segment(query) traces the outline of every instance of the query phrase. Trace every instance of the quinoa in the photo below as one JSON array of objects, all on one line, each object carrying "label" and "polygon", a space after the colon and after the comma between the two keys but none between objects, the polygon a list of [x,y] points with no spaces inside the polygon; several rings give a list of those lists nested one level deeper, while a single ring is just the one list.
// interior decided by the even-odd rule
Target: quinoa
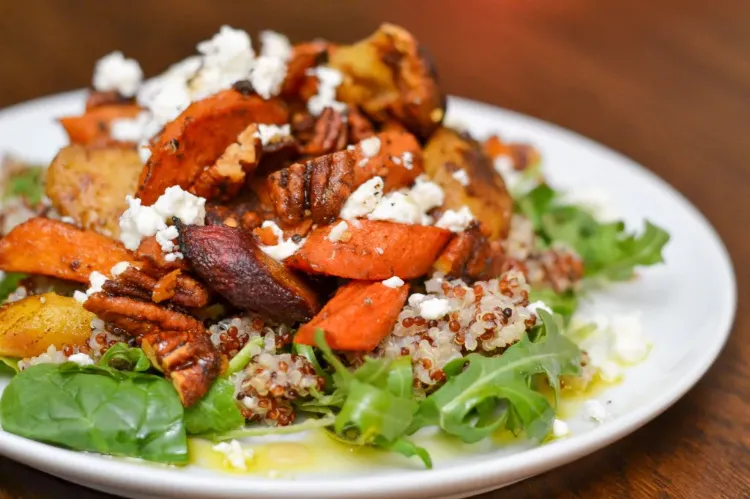
[{"label": "quinoa", "polygon": [[[414,366],[415,386],[428,387],[442,382],[445,378],[442,368],[450,361],[471,352],[478,351],[498,353],[521,338],[526,331],[536,323],[536,318],[527,308],[529,287],[523,274],[515,269],[504,273],[499,279],[477,282],[470,286],[461,280],[447,281],[439,272],[425,283],[429,295],[412,295],[400,314],[393,330],[378,347],[377,354],[390,358],[406,355],[411,356]],[[427,320],[420,315],[420,304],[430,298],[448,299],[450,311],[438,319]]]},{"label": "quinoa", "polygon": [[256,314],[250,313],[245,315],[227,318],[209,327],[212,342],[219,352],[231,359],[253,338],[263,338],[266,351],[273,353],[287,345],[291,344],[293,338],[292,329],[285,325],[275,323]]}]

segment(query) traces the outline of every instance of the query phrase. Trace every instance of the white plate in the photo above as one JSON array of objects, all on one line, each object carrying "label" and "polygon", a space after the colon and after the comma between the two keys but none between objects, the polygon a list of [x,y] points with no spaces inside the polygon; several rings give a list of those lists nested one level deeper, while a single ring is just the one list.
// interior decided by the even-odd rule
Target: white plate
[{"label": "white plate", "polygon": [[[605,314],[642,309],[645,328],[654,346],[646,362],[628,371],[625,380],[598,397],[608,402],[613,418],[600,426],[576,417],[571,420],[571,437],[533,448],[521,445],[502,450],[486,445],[439,458],[435,469],[427,472],[396,457],[386,459],[376,466],[345,471],[333,460],[325,471],[282,480],[250,475],[220,475],[203,469],[158,467],[55,448],[0,431],[0,452],[11,458],[66,479],[101,490],[133,497],[164,497],[177,495],[184,498],[263,497],[285,498],[300,497],[462,497],[504,486],[582,457],[634,431],[666,409],[698,381],[718,355],[730,332],[736,303],[736,287],[731,262],[719,238],[700,213],[669,185],[633,162],[578,135],[528,117],[454,97],[450,102],[450,120],[462,122],[479,137],[497,131],[505,137],[532,142],[542,150],[545,169],[552,185],[567,188],[595,185],[609,191],[627,223],[639,228],[645,217],[666,228],[673,238],[664,252],[667,264],[644,270],[637,281],[611,287],[588,306]],[[83,110],[83,93],[77,92],[32,101],[0,112],[0,150],[15,153],[32,160],[49,161],[66,140],[53,118]],[[0,389],[8,381],[0,379]]]}]

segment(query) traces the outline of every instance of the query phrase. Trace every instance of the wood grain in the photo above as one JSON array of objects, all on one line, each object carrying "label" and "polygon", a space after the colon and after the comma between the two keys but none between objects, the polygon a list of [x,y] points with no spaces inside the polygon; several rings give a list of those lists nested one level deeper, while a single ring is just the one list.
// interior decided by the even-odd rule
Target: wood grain
[{"label": "wood grain", "polygon": [[[615,0],[408,2],[401,1],[345,2],[324,1],[210,2],[169,0],[116,2],[49,1],[17,2],[3,0],[0,18],[0,52],[4,64],[0,90],[0,106],[87,85],[95,59],[116,48],[140,60],[149,75],[192,52],[195,42],[208,37],[225,22],[252,32],[262,28],[278,29],[298,41],[321,35],[348,42],[368,33],[384,20],[406,25],[433,51],[448,92],[497,104],[568,127],[630,156],[670,182],[702,210],[721,234],[734,260],[739,281],[740,306],[732,338],[713,369],[687,396],[649,425],[607,449],[562,468],[482,497],[491,498],[750,498],[750,309],[747,304],[750,281],[750,237],[746,228],[750,206],[750,144],[747,137],[750,120],[750,2],[737,0]],[[102,496],[0,458],[0,497],[47,498],[72,496],[90,498]]]}]

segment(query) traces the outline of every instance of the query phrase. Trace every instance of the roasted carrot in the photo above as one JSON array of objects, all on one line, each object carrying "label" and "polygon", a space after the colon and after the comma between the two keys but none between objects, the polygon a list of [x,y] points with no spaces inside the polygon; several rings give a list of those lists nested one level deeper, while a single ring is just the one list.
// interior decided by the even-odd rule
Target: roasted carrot
[{"label": "roasted carrot", "polygon": [[91,272],[96,271],[108,275],[115,264],[122,261],[135,262],[133,254],[123,247],[122,243],[92,231],[84,230],[60,221],[44,218],[34,218],[14,228],[7,236],[0,240],[0,270],[50,276],[73,281],[88,283]]},{"label": "roasted carrot", "polygon": [[139,106],[133,105],[102,105],[87,110],[83,115],[59,118],[59,120],[68,135],[70,142],[74,144],[89,145],[104,145],[113,142],[109,134],[109,128],[110,124],[114,119],[123,118],[134,118],[140,111]]},{"label": "roasted carrot", "polygon": [[416,278],[427,273],[451,237],[451,233],[447,230],[431,226],[407,225],[383,221],[360,220],[348,222],[348,229],[338,241],[333,242],[327,237],[335,223],[315,229],[311,232],[303,246],[293,255],[284,262],[289,266],[309,273],[323,274],[352,279],[371,280],[381,280],[396,276],[406,279]]},{"label": "roasted carrot", "polygon": [[226,149],[237,140],[238,135],[251,123],[283,124],[288,122],[288,111],[285,104],[277,99],[265,100],[256,95],[246,95],[235,90],[226,90],[208,98],[191,104],[178,118],[166,125],[162,133],[151,145],[151,155],[141,175],[138,194],[144,205],[152,205],[169,186],[177,185],[187,190],[207,166],[213,165]]},{"label": "roasted carrot", "polygon": [[388,287],[379,282],[352,281],[340,288],[336,294],[310,322],[300,327],[294,339],[295,343],[314,345],[314,332],[319,328],[325,332],[326,340],[331,348],[337,350],[372,351],[391,330],[407,298],[409,286],[405,284],[397,288]]}]

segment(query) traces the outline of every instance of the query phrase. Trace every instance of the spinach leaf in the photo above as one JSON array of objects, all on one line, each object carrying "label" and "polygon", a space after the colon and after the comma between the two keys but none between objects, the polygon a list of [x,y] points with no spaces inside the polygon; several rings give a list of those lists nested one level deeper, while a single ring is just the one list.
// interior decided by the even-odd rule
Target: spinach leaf
[{"label": "spinach leaf", "polygon": [[238,407],[234,394],[234,384],[227,379],[219,378],[204,397],[192,406],[186,409],[184,418],[187,434],[222,433],[242,426],[246,422]]},{"label": "spinach leaf", "polygon": [[13,378],[0,398],[0,421],[4,430],[28,438],[73,449],[140,458],[161,463],[183,464],[187,463],[187,443],[183,417],[183,409],[177,394],[169,381],[158,376],[142,373],[121,371],[99,366],[78,366],[72,362],[59,365],[41,364],[26,369]]},{"label": "spinach leaf", "polygon": [[14,374],[19,372],[20,370],[18,367],[18,359],[9,357],[0,356],[0,373],[4,369],[12,371]]},{"label": "spinach leaf", "polygon": [[444,369],[448,379],[445,384],[425,399],[410,430],[414,431],[423,425],[435,425],[469,443],[484,439],[499,428],[505,427],[515,431],[523,430],[529,437],[539,439],[548,434],[554,417],[554,409],[543,395],[530,388],[529,380],[534,374],[545,373],[553,389],[559,387],[559,376],[563,374],[579,374],[581,366],[581,352],[575,344],[561,335],[554,317],[544,311],[539,310],[546,329],[535,343],[526,336],[497,357],[486,357],[479,354],[472,354],[448,363]]},{"label": "spinach leaf", "polygon": [[151,368],[151,364],[148,358],[141,348],[131,347],[124,343],[117,343],[108,349],[99,362],[99,366],[108,367],[124,371],[135,371],[139,372],[146,371]]},{"label": "spinach leaf", "polygon": [[4,198],[23,197],[29,205],[34,206],[40,202],[44,195],[44,177],[46,170],[43,168],[35,166],[29,166],[29,167],[11,175],[6,184],[4,193],[3,194]]},{"label": "spinach leaf", "polygon": [[19,287],[21,281],[27,277],[27,274],[15,273],[6,273],[4,277],[0,283],[0,301],[3,301],[7,299],[9,295]]}]

